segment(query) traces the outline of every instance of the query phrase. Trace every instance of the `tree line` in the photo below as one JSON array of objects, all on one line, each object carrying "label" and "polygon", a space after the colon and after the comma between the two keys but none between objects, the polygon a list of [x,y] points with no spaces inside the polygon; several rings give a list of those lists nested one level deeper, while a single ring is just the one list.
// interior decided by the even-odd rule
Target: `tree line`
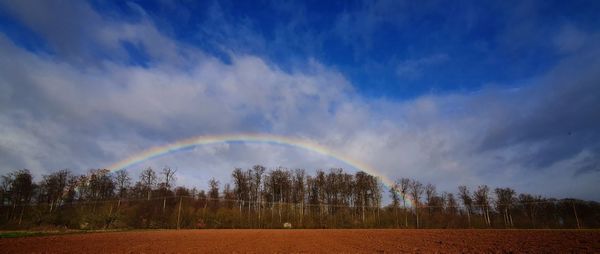
[{"label": "tree line", "polygon": [[[150,168],[142,170],[135,181],[127,170],[111,171],[104,169],[92,169],[84,174],[76,174],[69,170],[59,170],[44,176],[37,183],[28,169],[18,170],[0,176],[0,229],[67,228],[82,229],[139,228],[281,228],[286,221],[296,228],[598,228],[600,224],[600,206],[597,202],[574,199],[556,199],[523,193],[519,194],[511,188],[491,188],[484,184],[472,189],[466,186],[459,186],[456,193],[438,192],[435,185],[422,183],[414,179],[400,178],[386,191],[378,178],[362,171],[349,173],[338,167],[327,171],[318,170],[312,176],[303,169],[291,170],[281,167],[268,170],[263,166],[257,165],[247,169],[235,168],[231,175],[231,183],[222,184],[214,178],[209,179],[207,190],[175,185],[177,170],[167,167],[157,170]],[[383,204],[383,194],[389,195],[391,202]]]}]

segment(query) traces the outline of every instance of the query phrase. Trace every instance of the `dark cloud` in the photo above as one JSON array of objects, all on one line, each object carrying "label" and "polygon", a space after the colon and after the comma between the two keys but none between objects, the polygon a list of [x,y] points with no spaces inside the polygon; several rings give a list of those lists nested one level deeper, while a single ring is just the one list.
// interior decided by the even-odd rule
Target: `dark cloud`
[{"label": "dark cloud", "polygon": [[521,160],[525,163],[530,164],[535,168],[543,168],[557,162],[573,156],[585,150],[594,151],[600,146],[600,105],[600,87],[598,83],[600,79],[600,48],[594,47],[586,50],[584,54],[573,56],[564,60],[556,67],[547,74],[533,81],[531,85],[518,92],[513,98],[506,98],[504,117],[500,117],[486,133],[480,148],[484,151],[503,148],[520,146],[530,148],[523,153]]},{"label": "dark cloud", "polygon": [[101,46],[102,41],[98,40],[96,31],[100,29],[101,19],[99,15],[91,9],[87,3],[82,1],[43,1],[25,0],[23,1],[1,1],[0,4],[12,13],[15,18],[26,25],[30,29],[42,36],[55,52],[73,61],[80,62],[84,61],[86,62],[99,57],[96,53],[99,46]]}]

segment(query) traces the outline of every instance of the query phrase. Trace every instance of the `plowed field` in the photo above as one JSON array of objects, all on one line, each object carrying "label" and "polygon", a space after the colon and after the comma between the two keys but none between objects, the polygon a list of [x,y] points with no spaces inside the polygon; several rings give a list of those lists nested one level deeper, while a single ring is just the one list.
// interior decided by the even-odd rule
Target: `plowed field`
[{"label": "plowed field", "polygon": [[600,253],[600,231],[548,230],[179,230],[158,230],[77,234],[0,239],[0,253],[9,253],[150,253],[265,253],[330,252],[341,253],[387,252],[391,253],[406,252],[441,252],[445,253],[468,252],[501,253],[505,252],[552,253],[569,253],[573,252]]}]

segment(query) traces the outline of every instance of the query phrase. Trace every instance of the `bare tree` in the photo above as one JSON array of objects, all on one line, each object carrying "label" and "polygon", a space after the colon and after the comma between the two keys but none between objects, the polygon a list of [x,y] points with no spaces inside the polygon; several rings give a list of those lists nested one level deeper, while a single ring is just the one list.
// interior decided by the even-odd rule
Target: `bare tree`
[{"label": "bare tree", "polygon": [[406,178],[401,178],[400,180],[395,183],[399,186],[399,188],[400,194],[402,198],[403,204],[403,208],[405,216],[405,227],[408,228],[408,213],[406,209],[406,200],[408,193],[408,189],[410,185],[410,179]]},{"label": "bare tree", "polygon": [[460,186],[458,187],[459,191],[459,195],[464,205],[467,216],[468,224],[470,228],[471,226],[471,218],[470,218],[472,211],[473,199],[472,201],[471,195],[467,187],[465,186]]},{"label": "bare tree", "polygon": [[446,225],[448,226],[452,226],[455,217],[457,213],[457,209],[458,205],[453,193],[444,193],[445,201],[445,213],[447,214],[446,219],[448,221]]},{"label": "bare tree", "polygon": [[514,190],[509,188],[495,188],[496,200],[496,207],[499,213],[503,215],[503,218],[505,227],[513,227],[514,225],[511,210],[515,201],[516,197],[515,196],[516,194]]},{"label": "bare tree", "polygon": [[368,174],[362,171],[360,171],[355,174],[355,191],[356,195],[357,205],[359,205],[361,209],[361,219],[364,224],[365,222],[365,212],[367,208],[370,204],[371,199],[369,194],[371,190],[371,181]]},{"label": "bare tree", "polygon": [[489,187],[486,185],[480,185],[474,193],[474,199],[476,204],[479,208],[480,210],[485,223],[488,227],[491,226],[491,222],[489,214]]},{"label": "bare tree", "polygon": [[119,196],[119,200],[117,202],[117,212],[121,206],[121,201],[127,194],[127,190],[131,185],[131,178],[125,169],[122,169],[116,172],[115,180],[117,187],[117,191]]},{"label": "bare tree", "polygon": [[266,170],[267,169],[263,166],[259,165],[255,165],[254,167],[253,165],[253,170],[254,174],[252,178],[254,180],[253,183],[253,188],[252,192],[254,193],[256,200],[254,201],[256,201],[255,205],[257,210],[259,225],[261,222],[261,218],[262,196],[262,192],[261,188],[263,179],[263,175]]},{"label": "bare tree", "polygon": [[249,201],[250,183],[249,175],[244,173],[241,168],[237,168],[232,172],[232,176],[234,183],[234,191],[236,198],[238,202],[240,216],[242,216],[242,210],[246,203]]},{"label": "bare tree", "polygon": [[537,202],[542,201],[542,197],[540,196],[534,197],[533,195],[524,193],[519,195],[518,201],[521,205],[524,213],[525,215],[529,220],[532,228],[536,227],[536,220],[538,208]]},{"label": "bare tree", "polygon": [[[73,175],[67,169],[44,175],[37,185],[27,170],[15,171],[0,177],[0,228],[22,225],[75,225],[89,222],[92,228],[116,226],[133,228],[157,225],[171,227],[168,223],[177,217],[177,228],[204,227],[264,227],[271,221],[271,227],[278,227],[277,221],[287,221],[305,228],[372,227],[403,224],[398,220],[400,199],[414,201],[408,205],[409,212],[416,214],[415,227],[456,227],[458,219],[470,220],[471,214],[482,215],[483,221],[480,226],[490,227],[597,228],[600,224],[597,219],[600,203],[573,199],[557,199],[521,194],[517,200],[515,191],[509,188],[498,188],[493,190],[493,198],[488,187],[483,185],[471,192],[464,186],[458,187],[458,194],[447,193],[437,194],[433,185],[424,186],[416,180],[400,180],[390,189],[391,205],[380,210],[382,189],[377,178],[364,172],[349,174],[340,169],[332,169],[327,172],[319,170],[316,175],[308,175],[302,170],[290,170],[280,167],[262,176],[260,167],[244,171],[237,169],[232,173],[233,185],[223,184],[222,192],[218,191],[220,183],[213,178],[209,183],[208,194],[205,190],[197,191],[182,187],[172,188],[174,178],[161,178],[160,190],[156,189],[156,173],[146,170],[132,187],[126,171],[119,171],[114,174],[105,169],[93,169],[82,175]],[[161,212],[154,202],[129,202],[126,209],[117,210],[118,216],[112,215],[115,202],[122,199],[146,199],[163,189],[169,190],[168,195],[174,194],[180,201],[177,210]],[[272,209],[272,217],[259,218],[257,224],[252,210],[260,212],[268,204]],[[431,210],[431,219],[423,219],[422,212],[425,202]],[[497,214],[504,218],[504,224],[493,225],[491,218]],[[459,209],[455,198],[460,198],[465,207]],[[248,217],[235,211],[248,208]],[[238,209],[235,202],[239,202],[243,205]],[[190,201],[182,199],[189,196],[193,197]],[[117,218],[119,223],[112,224]]]},{"label": "bare tree", "polygon": [[148,167],[148,168],[142,171],[140,175],[140,180],[141,184],[143,187],[147,192],[147,200],[150,200],[152,190],[156,184],[157,180],[157,177],[155,171],[150,167]]},{"label": "bare tree", "polygon": [[453,193],[445,193],[445,207],[448,212],[452,214],[456,214],[457,208],[458,208],[458,204],[455,197]]},{"label": "bare tree", "polygon": [[430,217],[433,210],[433,206],[435,206],[436,205],[435,198],[437,194],[436,187],[430,183],[428,183],[425,187],[425,195],[426,201],[428,208],[428,214]]},{"label": "bare tree", "polygon": [[177,170],[175,168],[175,170],[169,167],[164,167],[161,172],[161,173],[163,177],[163,184],[162,182],[161,187],[163,198],[163,213],[165,212],[167,195],[170,190],[172,184],[174,183],[175,179],[175,174]]},{"label": "bare tree", "polygon": [[119,199],[123,199],[127,194],[127,189],[130,187],[131,183],[131,178],[128,173],[125,169],[121,169],[123,170],[118,170],[116,173],[115,179],[118,193]]},{"label": "bare tree", "polygon": [[219,184],[221,183],[214,178],[209,179],[209,188],[208,197],[210,201],[210,210],[214,212],[218,210],[219,206]]},{"label": "bare tree", "polygon": [[113,180],[109,170],[105,169],[90,169],[88,173],[87,180],[87,189],[88,187],[87,195],[88,193],[87,199],[95,201],[102,200],[106,200],[113,197],[115,188],[115,184]]},{"label": "bare tree", "polygon": [[11,214],[16,215],[15,209],[20,205],[20,214],[18,218],[18,224],[20,225],[22,220],[25,207],[25,204],[29,203],[32,197],[34,191],[35,185],[32,180],[33,178],[31,174],[28,169],[22,169],[14,172],[8,175],[4,181],[7,181],[2,185],[8,185],[3,187],[4,188],[8,187],[7,192],[10,196],[10,200],[13,205]]},{"label": "bare tree", "polygon": [[10,201],[9,195],[12,182],[12,179],[11,174],[6,174],[8,175],[4,175],[0,176],[0,205],[2,205]]},{"label": "bare tree", "polygon": [[306,174],[304,169],[295,169],[294,173],[293,182],[293,195],[292,200],[294,204],[299,204],[300,208],[299,219],[301,226],[303,222],[305,198],[305,176]]},{"label": "bare tree", "polygon": [[235,200],[235,196],[236,196],[229,183],[225,183],[227,184],[224,184],[223,191],[222,191],[224,202],[226,208],[231,209],[233,208],[234,204],[232,200]]},{"label": "bare tree", "polygon": [[56,206],[60,204],[62,200],[65,190],[66,186],[67,188],[70,171],[65,169],[52,173],[49,175],[43,176],[43,180],[41,184],[42,192],[45,197],[47,202],[50,206],[49,211],[52,212]]},{"label": "bare tree", "polygon": [[389,193],[390,191],[390,196],[392,199],[392,205],[394,212],[394,219],[396,227],[399,227],[398,212],[398,208],[400,200],[399,188],[398,183],[394,183],[390,188]]},{"label": "bare tree", "polygon": [[163,176],[163,181],[162,186],[163,184],[164,188],[169,189],[173,186],[172,185],[176,179],[175,174],[177,170],[178,169],[173,169],[169,167],[164,167],[161,172],[162,178]]},{"label": "bare tree", "polygon": [[424,190],[423,189],[423,184],[416,180],[412,180],[409,185],[409,193],[412,198],[413,203],[415,211],[416,219],[416,228],[419,228],[420,224],[419,219],[419,213],[418,209],[420,205],[420,200]]}]

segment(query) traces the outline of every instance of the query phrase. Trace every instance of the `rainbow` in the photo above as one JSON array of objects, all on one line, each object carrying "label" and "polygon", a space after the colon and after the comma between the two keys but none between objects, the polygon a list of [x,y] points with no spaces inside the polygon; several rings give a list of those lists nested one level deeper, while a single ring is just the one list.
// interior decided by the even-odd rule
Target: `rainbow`
[{"label": "rainbow", "polygon": [[238,142],[249,143],[264,143],[282,145],[286,145],[303,149],[334,158],[354,168],[378,177],[382,182],[388,188],[394,184],[392,180],[379,172],[375,168],[368,165],[311,140],[268,134],[230,134],[228,135],[209,135],[192,137],[164,145],[150,148],[111,165],[107,168],[111,171],[115,171],[130,167],[145,161],[197,146],[224,143]]}]

